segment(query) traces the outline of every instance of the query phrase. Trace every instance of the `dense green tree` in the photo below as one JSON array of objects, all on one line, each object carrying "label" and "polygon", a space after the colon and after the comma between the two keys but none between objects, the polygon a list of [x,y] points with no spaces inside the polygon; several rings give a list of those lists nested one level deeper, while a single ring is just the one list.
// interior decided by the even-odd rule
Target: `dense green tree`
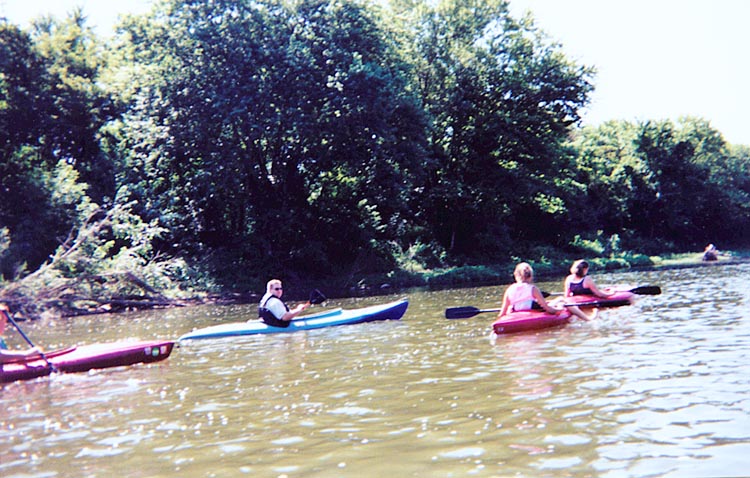
[{"label": "dense green tree", "polygon": [[668,122],[658,123],[646,122],[638,139],[638,148],[649,165],[657,180],[657,206],[663,219],[664,230],[660,235],[682,247],[702,247],[708,242],[722,241],[733,243],[736,237],[737,231],[746,230],[748,222],[748,190],[738,186],[733,175],[742,171],[730,156],[730,151],[723,137],[704,120],[684,117],[676,126]]},{"label": "dense green tree", "polygon": [[655,201],[656,193],[653,176],[648,166],[636,152],[636,139],[638,132],[638,124],[622,121],[609,121],[597,127],[588,127],[577,130],[570,145],[576,153],[574,182],[579,186],[570,201],[576,204],[578,210],[585,211],[586,219],[571,218],[570,228],[585,234],[595,234],[600,230],[607,235],[618,234],[627,237],[628,231],[633,231],[641,221],[638,217],[644,207],[650,210],[650,204]]},{"label": "dense green tree", "polygon": [[[47,73],[42,60],[35,50],[31,36],[14,25],[0,21],[0,146],[5,168],[10,166],[9,158],[24,144],[33,144],[44,129],[38,120],[44,116],[43,105]],[[4,176],[9,173],[6,169]]]},{"label": "dense green tree", "polygon": [[35,227],[44,195],[34,183],[33,172],[44,164],[32,146],[42,130],[38,120],[41,116],[45,70],[40,59],[35,53],[31,37],[15,26],[0,21],[0,182],[2,198],[0,202],[0,224],[4,232],[4,245],[0,261],[1,274],[11,278],[27,261],[40,262],[42,258],[34,256],[35,241],[34,236],[44,231]]},{"label": "dense green tree", "polygon": [[[10,243],[2,262],[2,273],[7,276],[13,276],[27,265],[32,269],[44,262],[79,218],[78,203],[81,199],[80,190],[101,198],[104,193],[113,194],[109,162],[101,156],[96,139],[102,121],[97,105],[104,102],[96,85],[96,68],[86,65],[96,64],[97,55],[91,31],[85,28],[83,15],[78,11],[65,21],[58,21],[47,18],[38,19],[29,33],[5,22],[0,23],[0,179],[4,198],[0,207],[0,223],[9,231]],[[77,172],[74,176],[59,176],[60,161],[74,166]],[[80,184],[69,188],[70,179]]]},{"label": "dense green tree", "polygon": [[[70,17],[61,21],[50,18],[37,19],[28,33],[5,22],[0,22],[0,220],[0,279],[2,300],[10,302],[15,310],[34,316],[49,308],[62,313],[76,313],[85,310],[106,311],[116,307],[137,306],[138,298],[153,293],[159,303],[169,303],[154,288],[175,290],[173,279],[189,280],[183,262],[159,256],[154,239],[164,232],[157,220],[146,222],[130,212],[132,205],[116,197],[110,159],[100,148],[101,128],[107,118],[116,112],[108,96],[100,86],[100,69],[104,60],[97,39],[85,24],[85,16],[77,9]],[[1,279],[15,279],[12,283]],[[97,308],[104,301],[105,307]]]},{"label": "dense green tree", "polygon": [[548,41],[529,18],[518,21],[510,16],[506,1],[464,1],[445,0],[438,2],[396,2],[400,15],[407,18],[415,47],[419,90],[431,122],[429,137],[435,160],[422,212],[441,243],[453,254],[482,260],[497,259],[515,243],[555,240],[556,222],[566,210],[557,176],[566,169],[568,158],[560,148],[571,127],[579,120],[578,109],[587,103],[592,70],[577,65],[566,58],[558,46]]},{"label": "dense green tree", "polygon": [[229,249],[247,258],[247,264],[265,264],[273,270],[322,271],[369,257],[387,257],[378,247],[399,237],[405,227],[421,149],[421,112],[402,77],[405,64],[392,40],[380,26],[375,8],[356,2],[303,1],[297,2],[174,1],[161,4],[156,14],[124,24],[121,38],[136,67],[133,82],[139,85],[120,131],[125,139],[119,146],[122,156],[121,181],[135,185],[134,191],[147,202],[144,212],[166,218],[174,239],[199,248]]},{"label": "dense green tree", "polygon": [[[540,258],[545,252],[598,243],[593,252],[630,250],[655,253],[719,243],[721,247],[741,245],[750,232],[750,149],[729,144],[704,120],[621,122],[577,129],[579,109],[587,104],[593,70],[570,61],[528,18],[511,18],[506,0],[392,0],[389,5],[361,0],[157,0],[151,13],[124,19],[113,42],[104,45],[87,26],[80,9],[64,19],[40,18],[28,32],[0,21],[0,268],[6,278],[43,266],[27,280],[25,292],[52,283],[76,288],[84,297],[109,296],[105,288],[149,290],[148,283],[173,288],[172,278],[195,277],[179,258],[205,258],[225,284],[255,285],[275,274],[288,279],[329,275],[350,279],[361,273],[392,271],[399,261],[420,267],[460,263],[497,263],[519,256]],[[127,278],[124,284],[110,286],[110,277]]]},{"label": "dense green tree", "polygon": [[103,64],[102,45],[91,27],[86,25],[86,17],[81,9],[75,9],[69,16],[61,20],[46,18],[37,19],[33,24],[31,31],[37,53],[43,63],[48,82],[45,86],[45,110],[43,139],[39,142],[42,156],[54,163],[61,160],[73,165],[80,175],[82,181],[89,185],[89,193],[94,200],[99,201],[106,197],[112,198],[115,192],[110,160],[101,151],[99,141],[99,131],[103,124],[115,114],[111,99],[101,87],[99,79]]},{"label": "dense green tree", "polygon": [[655,253],[671,249],[678,250],[698,248],[709,242],[736,244],[738,231],[746,231],[748,222],[748,203],[747,162],[732,152],[718,131],[714,130],[705,120],[686,118],[675,124],[671,121],[648,121],[637,124],[626,122],[610,122],[595,128],[585,128],[578,133],[572,144],[577,153],[577,182],[589,186],[580,196],[580,204],[585,205],[587,216],[584,233],[594,237],[601,230],[607,235],[617,234],[624,238],[624,246]]}]

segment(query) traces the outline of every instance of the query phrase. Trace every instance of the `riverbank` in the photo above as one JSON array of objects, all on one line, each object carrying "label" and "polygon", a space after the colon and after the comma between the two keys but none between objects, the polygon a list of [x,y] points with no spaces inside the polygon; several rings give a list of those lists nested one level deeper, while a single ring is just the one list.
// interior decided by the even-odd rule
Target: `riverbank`
[{"label": "riverbank", "polygon": [[[391,293],[395,291],[418,287],[436,289],[509,284],[512,280],[512,274],[516,264],[509,262],[504,264],[463,266],[431,270],[400,269],[386,274],[363,275],[355,284],[347,284],[343,286],[339,283],[326,281],[313,283],[292,282],[291,290],[307,291],[318,287],[330,297],[344,297],[378,295]],[[596,272],[629,270],[640,271],[702,267],[714,267],[750,261],[750,251],[726,251],[720,255],[716,261],[702,261],[702,253],[665,254],[660,256],[628,255],[613,257],[585,258],[591,264],[591,270]],[[545,258],[538,260],[527,260],[534,268],[536,280],[553,280],[566,276],[573,260],[568,258],[551,260]],[[302,295],[292,293],[284,296],[290,300],[305,300]],[[247,294],[249,298],[256,300],[256,294]]]},{"label": "riverbank", "polygon": [[[285,279],[285,301],[293,303],[307,300],[311,290],[320,290],[329,298],[341,298],[384,295],[415,288],[440,289],[511,284],[515,261],[502,264],[486,265],[471,265],[429,270],[416,266],[406,267],[383,274],[374,274],[348,277],[344,283],[340,277],[316,280]],[[19,297],[4,297],[1,301],[10,305],[18,320],[35,319],[42,317],[60,318],[120,312],[124,311],[182,307],[211,304],[219,305],[250,304],[259,302],[264,286],[258,285],[247,290],[181,291],[178,295],[146,288],[141,295],[124,298],[72,299],[67,302],[59,300],[51,301],[32,293]],[[610,271],[630,270],[639,271],[721,266],[750,261],[750,251],[728,251],[721,254],[717,261],[702,261],[702,253],[671,254],[660,256],[650,256],[631,254],[609,257],[586,258],[595,274]],[[537,280],[556,280],[567,275],[573,259],[567,258],[525,259],[533,266]]]}]

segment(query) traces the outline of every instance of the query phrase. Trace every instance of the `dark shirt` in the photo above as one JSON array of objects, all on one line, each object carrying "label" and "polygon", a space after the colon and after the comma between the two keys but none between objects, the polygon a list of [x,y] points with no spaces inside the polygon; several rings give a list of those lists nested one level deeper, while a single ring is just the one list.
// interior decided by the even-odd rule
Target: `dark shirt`
[{"label": "dark shirt", "polygon": [[585,277],[579,282],[570,282],[569,287],[570,292],[574,295],[593,295],[593,291],[590,289],[583,286],[583,284]]}]

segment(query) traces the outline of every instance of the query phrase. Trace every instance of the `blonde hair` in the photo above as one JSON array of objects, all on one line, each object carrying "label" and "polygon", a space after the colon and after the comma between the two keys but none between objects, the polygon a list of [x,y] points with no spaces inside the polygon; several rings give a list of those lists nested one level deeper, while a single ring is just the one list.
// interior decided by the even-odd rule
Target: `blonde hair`
[{"label": "blonde hair", "polygon": [[515,268],[514,272],[514,276],[516,279],[518,281],[530,283],[533,281],[533,270],[531,266],[527,262],[523,262],[518,264]]},{"label": "blonde hair", "polygon": [[585,270],[589,268],[589,264],[584,260],[576,260],[570,268],[570,272],[578,277],[585,277]]},{"label": "blonde hair", "polygon": [[272,293],[275,286],[280,285],[282,284],[281,280],[277,279],[273,279],[267,282],[267,291],[268,293]]}]

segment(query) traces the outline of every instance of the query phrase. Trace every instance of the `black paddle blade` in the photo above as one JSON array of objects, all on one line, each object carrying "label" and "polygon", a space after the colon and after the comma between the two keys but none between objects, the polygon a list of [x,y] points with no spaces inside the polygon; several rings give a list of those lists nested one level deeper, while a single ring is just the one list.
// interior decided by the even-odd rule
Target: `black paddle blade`
[{"label": "black paddle blade", "polygon": [[449,308],[445,310],[445,317],[448,319],[461,319],[473,317],[481,312],[478,308],[470,306],[463,307]]},{"label": "black paddle blade", "polygon": [[662,292],[660,287],[656,286],[641,286],[630,290],[631,293],[638,295],[658,295]]},{"label": "black paddle blade", "polygon": [[320,304],[326,301],[327,297],[320,291],[318,289],[314,289],[314,290],[310,292],[310,296],[309,301],[312,304]]}]

